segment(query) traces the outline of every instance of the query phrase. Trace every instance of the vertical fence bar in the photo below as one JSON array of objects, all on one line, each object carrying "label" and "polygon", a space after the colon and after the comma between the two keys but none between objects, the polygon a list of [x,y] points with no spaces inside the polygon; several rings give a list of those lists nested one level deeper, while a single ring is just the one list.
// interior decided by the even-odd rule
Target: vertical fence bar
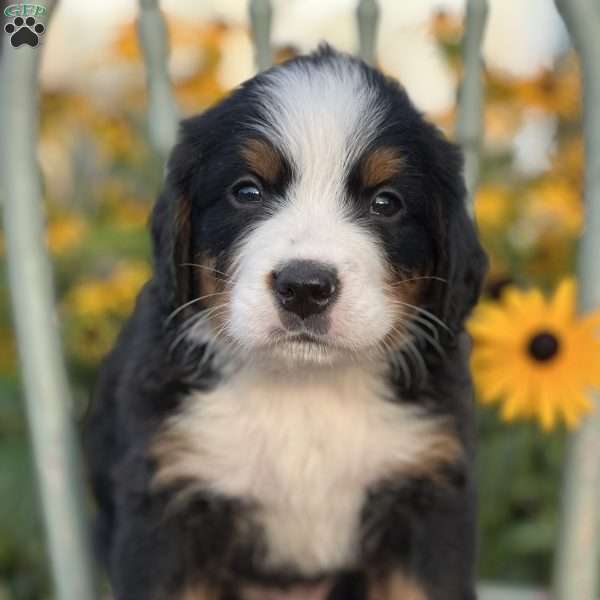
[{"label": "vertical fence bar", "polygon": [[272,8],[270,0],[250,0],[249,7],[249,15],[251,27],[252,37],[255,53],[255,60],[256,66],[259,71],[265,70],[271,66],[273,62],[273,58],[271,46]]},{"label": "vertical fence bar", "polygon": [[[553,595],[556,600],[598,600],[598,572],[600,561],[600,393],[594,396],[596,410],[571,438],[564,473],[560,537],[557,546]],[[584,311],[600,308],[600,8],[597,0],[556,0],[556,5],[566,24],[581,62],[583,83],[583,121],[585,152],[585,229],[579,250],[578,266],[579,288],[579,308]]]},{"label": "vertical fence bar", "polygon": [[[39,91],[38,82],[40,49],[27,46],[12,48],[8,36],[3,36],[2,61],[0,68],[0,168],[3,174],[0,182],[4,208],[4,224],[9,280],[30,432],[56,595],[61,600],[92,600],[97,597],[81,490],[82,476],[72,412],[72,403],[57,329],[51,269],[44,244],[44,228],[42,210],[42,189],[36,151],[39,123]],[[49,0],[46,4],[49,17],[55,2]]]},{"label": "vertical fence bar", "polygon": [[139,0],[140,12],[138,23],[138,32],[145,63],[148,94],[148,125],[151,142],[157,151],[164,156],[168,154],[176,139],[179,116],[177,106],[173,93],[167,66],[169,47],[166,25],[157,0]]},{"label": "vertical fence bar", "polygon": [[380,8],[377,0],[360,0],[356,12],[357,24],[359,36],[359,56],[366,62],[370,64],[375,64],[376,58],[377,32],[380,14]]},{"label": "vertical fence bar", "polygon": [[488,13],[488,0],[468,0],[466,8],[465,29],[463,40],[463,58],[464,72],[459,94],[459,99],[457,125],[457,138],[463,149],[465,156],[465,177],[468,193],[468,211],[472,216],[475,190],[479,176],[482,135],[484,92],[482,84],[482,68],[481,49]]}]

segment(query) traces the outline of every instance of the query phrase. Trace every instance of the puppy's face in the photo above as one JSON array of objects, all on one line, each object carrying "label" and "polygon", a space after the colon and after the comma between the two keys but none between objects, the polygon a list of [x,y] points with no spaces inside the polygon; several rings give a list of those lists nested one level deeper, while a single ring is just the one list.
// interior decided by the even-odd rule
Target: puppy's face
[{"label": "puppy's face", "polygon": [[[173,251],[176,306],[186,306],[182,328],[202,343],[215,338],[246,356],[328,363],[400,349],[420,335],[432,337],[443,319],[456,328],[476,295],[481,268],[473,262],[476,274],[467,274],[465,259],[481,263],[480,251],[462,205],[461,160],[456,150],[422,119],[399,87],[359,62],[327,50],[286,64],[254,78],[217,107],[184,124],[181,140],[171,159],[163,202],[175,207],[170,214],[175,224],[174,241],[167,245],[158,207],[153,224],[159,265],[169,261],[161,253]],[[448,289],[457,285],[458,296]]]}]

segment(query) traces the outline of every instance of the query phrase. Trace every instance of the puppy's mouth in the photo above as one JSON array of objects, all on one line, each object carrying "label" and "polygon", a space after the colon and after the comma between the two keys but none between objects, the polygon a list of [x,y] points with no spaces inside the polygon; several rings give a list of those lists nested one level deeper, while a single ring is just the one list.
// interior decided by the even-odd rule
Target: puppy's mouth
[{"label": "puppy's mouth", "polygon": [[335,345],[328,339],[324,336],[307,330],[297,331],[289,331],[277,330],[272,333],[272,339],[275,344],[282,344],[299,345],[314,346],[325,349],[327,348],[334,349]]},{"label": "puppy's mouth", "polygon": [[269,344],[265,349],[269,355],[295,363],[330,363],[336,359],[343,350],[335,341],[325,334],[319,334],[306,329],[290,331],[282,328],[271,331]]}]

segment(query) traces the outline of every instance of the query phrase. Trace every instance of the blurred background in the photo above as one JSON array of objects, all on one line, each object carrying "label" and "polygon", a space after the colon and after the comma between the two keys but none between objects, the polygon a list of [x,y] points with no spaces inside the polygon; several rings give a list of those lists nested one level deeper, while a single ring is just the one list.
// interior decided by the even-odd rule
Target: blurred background
[{"label": "blurred background", "polygon": [[[149,275],[147,217],[161,184],[163,164],[152,149],[147,135],[145,74],[135,26],[137,3],[133,0],[61,1],[43,41],[40,159],[45,187],[46,243],[53,262],[62,336],[79,417],[83,422],[99,360],[108,351],[141,286]],[[485,293],[493,303],[508,285],[530,285],[550,293],[574,271],[575,252],[582,227],[582,148],[579,70],[565,30],[551,0],[492,0],[483,49],[485,65],[484,147],[480,182],[474,208],[491,265]],[[553,548],[556,542],[560,476],[567,432],[561,423],[543,428],[533,419],[507,421],[496,405],[479,407],[480,435],[479,465],[481,545],[480,573],[483,579],[547,587],[550,581]],[[3,244],[0,237],[0,505],[0,600],[36,600],[50,598],[48,572],[19,380],[6,280]],[[461,74],[460,50],[464,4],[461,0],[382,0],[377,52],[382,69],[401,80],[416,104],[451,136],[455,127],[457,87]],[[169,69],[182,115],[200,112],[254,72],[245,0],[165,0],[161,4],[167,21],[171,43]],[[322,39],[349,51],[356,51],[355,3],[350,0],[275,0],[273,38],[277,61],[311,49]]]}]

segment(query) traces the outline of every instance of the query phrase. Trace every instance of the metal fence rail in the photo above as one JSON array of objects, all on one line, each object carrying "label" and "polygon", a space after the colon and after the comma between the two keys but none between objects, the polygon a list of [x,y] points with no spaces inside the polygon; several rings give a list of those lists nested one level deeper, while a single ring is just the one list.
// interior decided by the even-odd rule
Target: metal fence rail
[{"label": "metal fence rail", "polygon": [[150,138],[157,152],[166,155],[174,143],[176,138],[178,122],[178,112],[167,68],[168,50],[168,38],[165,21],[159,7],[158,0],[139,0],[140,11],[138,22],[138,30],[140,45],[142,49],[145,63],[148,95],[148,125]]},{"label": "metal fence rail", "polygon": [[[562,519],[556,558],[554,588],[555,600],[593,600],[598,597],[600,549],[600,394],[596,393],[594,399],[597,408],[572,437],[564,472]],[[600,307],[600,34],[600,7],[597,0],[556,0],[556,4],[563,17],[582,65],[585,157],[585,171],[584,192],[586,225],[578,256],[579,305],[582,312]]]},{"label": "metal fence rail", "polygon": [[[42,190],[37,159],[37,146],[39,119],[39,90],[38,85],[40,49],[27,47],[13,53],[7,36],[4,36],[3,58],[0,77],[1,107],[1,130],[0,160],[5,232],[11,294],[18,345],[22,369],[28,418],[56,595],[61,600],[93,600],[96,596],[92,564],[88,544],[87,519],[84,514],[81,490],[83,478],[80,469],[75,430],[71,413],[71,399],[55,316],[54,293],[50,265],[44,244],[44,230],[42,210]],[[52,12],[55,2],[48,2],[48,13]]]},{"label": "metal fence rail", "polygon": [[251,31],[255,52],[255,63],[259,71],[264,70],[271,66],[273,59],[271,44],[272,6],[270,0],[249,0],[249,16],[251,27]]},{"label": "metal fence rail", "polygon": [[[57,600],[93,600],[97,598],[80,491],[81,477],[71,415],[70,397],[55,320],[50,265],[42,243],[41,184],[36,170],[32,176],[30,166],[36,164],[35,153],[39,107],[37,85],[39,50],[25,47],[12,54],[5,36],[0,82],[2,97],[2,149],[4,214],[12,297],[29,419]],[[600,504],[600,410],[574,436],[565,477],[562,537],[556,563],[555,600],[593,600],[597,597],[598,531]],[[600,307],[600,101],[600,14],[596,0],[555,0],[569,28],[583,65],[586,157],[585,192],[588,224],[580,251],[581,309]],[[140,0],[139,34],[147,71],[149,125],[151,141],[158,152],[165,156],[175,140],[178,113],[167,71],[168,36],[157,0]],[[470,211],[478,178],[482,123],[481,47],[487,14],[487,0],[468,0],[463,54],[465,69],[458,113],[457,137],[464,147]],[[274,62],[270,39],[273,12],[270,0],[249,0],[249,14],[257,69],[266,69]],[[356,9],[359,53],[364,60],[375,64],[377,31],[380,9],[377,0],[358,0]],[[542,600],[548,596],[536,590],[481,586],[482,600]]]},{"label": "metal fence rail", "polygon": [[481,46],[483,39],[488,13],[488,0],[468,0],[466,9],[465,30],[463,45],[463,53],[464,75],[459,94],[458,115],[456,137],[462,146],[465,157],[465,178],[468,192],[467,207],[469,212],[472,216],[475,191],[479,177],[480,165],[480,154],[482,138],[483,99]]}]

